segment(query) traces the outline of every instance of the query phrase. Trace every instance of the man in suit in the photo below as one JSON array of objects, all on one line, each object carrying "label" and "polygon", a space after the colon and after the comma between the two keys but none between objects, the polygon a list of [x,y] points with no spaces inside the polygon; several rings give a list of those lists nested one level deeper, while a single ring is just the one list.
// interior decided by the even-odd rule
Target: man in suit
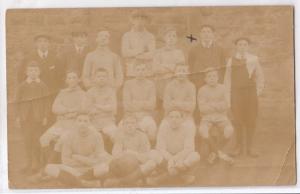
[{"label": "man in suit", "polygon": [[[26,68],[25,64],[29,61],[36,61],[39,66],[40,72],[40,79],[46,84],[49,89],[49,103],[52,104],[59,90],[63,87],[64,83],[65,68],[59,63],[55,52],[50,49],[51,37],[45,34],[40,34],[34,37],[35,49],[30,53],[26,56],[23,64],[18,71],[18,78],[20,83],[25,80],[26,72]],[[55,119],[54,115],[49,112],[49,120],[48,124],[51,125]]]},{"label": "man in suit", "polygon": [[87,33],[83,31],[75,31],[71,33],[72,39],[72,44],[68,46],[65,50],[64,54],[62,56],[63,64],[64,64],[67,71],[70,70],[75,71],[79,73],[80,78],[81,74],[85,58],[89,51],[87,35]]},{"label": "man in suit", "polygon": [[[63,84],[64,69],[63,66],[62,66],[58,64],[58,60],[56,54],[53,50],[50,49],[51,39],[51,37],[45,34],[40,34],[34,37],[34,39],[35,49],[31,52],[25,57],[25,61],[29,61],[33,60],[37,61],[40,66],[41,72],[40,76],[42,81],[49,87],[50,94],[56,94]],[[25,77],[25,65],[19,69],[18,78],[19,78],[19,82],[23,81]]]}]

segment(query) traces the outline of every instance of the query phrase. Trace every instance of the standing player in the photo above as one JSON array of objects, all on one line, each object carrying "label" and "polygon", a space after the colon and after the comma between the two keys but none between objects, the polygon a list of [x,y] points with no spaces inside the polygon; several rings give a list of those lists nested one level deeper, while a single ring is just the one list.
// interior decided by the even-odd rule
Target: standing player
[{"label": "standing player", "polygon": [[119,88],[123,83],[123,72],[119,56],[111,51],[108,46],[108,45],[110,41],[110,35],[109,31],[105,30],[102,30],[98,32],[96,40],[97,44],[97,48],[93,51],[87,54],[84,64],[83,69],[82,75],[82,79],[84,86],[88,89],[92,87],[93,85],[93,81],[92,79],[94,74],[97,70],[97,69],[101,68],[105,69],[108,73],[108,77],[109,83],[112,87]]},{"label": "standing player", "polygon": [[155,48],[155,37],[145,28],[146,22],[149,18],[144,12],[138,11],[133,11],[130,18],[130,21],[132,25],[131,30],[125,33],[122,38],[122,42],[121,46],[122,56],[125,60],[126,70],[126,77],[130,77],[134,76],[134,68],[137,59],[141,59],[147,61],[147,70],[149,74],[151,70],[150,63],[152,59]]}]

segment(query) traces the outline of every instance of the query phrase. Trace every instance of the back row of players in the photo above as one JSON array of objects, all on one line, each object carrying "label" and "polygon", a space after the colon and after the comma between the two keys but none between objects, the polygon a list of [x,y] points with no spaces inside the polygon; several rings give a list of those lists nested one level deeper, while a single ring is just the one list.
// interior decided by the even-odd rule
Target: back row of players
[{"label": "back row of players", "polygon": [[[24,130],[27,154],[29,163],[24,170],[33,172],[41,168],[51,177],[59,177],[65,181],[68,176],[68,184],[87,185],[92,183],[85,178],[89,174],[102,178],[110,174],[105,185],[129,183],[150,174],[165,165],[168,173],[172,175],[185,172],[200,160],[200,156],[195,150],[196,125],[194,119],[194,112],[197,100],[201,119],[198,130],[203,140],[210,148],[210,153],[207,159],[211,162],[218,158],[233,163],[233,159],[222,151],[223,146],[233,133],[233,128],[226,112],[231,108],[237,139],[237,149],[235,154],[239,154],[246,150],[247,155],[256,156],[251,147],[255,126],[257,107],[257,96],[261,93],[264,86],[263,74],[257,58],[248,52],[250,40],[243,36],[234,41],[237,47],[236,54],[228,59],[225,67],[226,61],[221,48],[214,43],[214,28],[206,25],[201,28],[201,43],[190,52],[188,65],[181,50],[176,47],[177,37],[175,28],[166,28],[163,34],[165,46],[155,51],[155,37],[144,28],[146,17],[143,13],[135,12],[130,19],[134,27],[122,37],[122,52],[124,59],[125,68],[122,67],[120,58],[108,49],[110,33],[106,30],[100,31],[97,36],[97,48],[89,54],[86,47],[86,34],[82,32],[73,33],[74,45],[64,53],[59,64],[49,51],[49,37],[41,34],[35,38],[37,50],[20,69],[19,77],[24,80],[19,86],[17,95],[18,107],[18,122]],[[211,140],[209,130],[215,126],[223,130],[224,141],[217,143]],[[122,105],[123,116],[118,124],[115,117],[118,109]],[[184,173],[184,180],[190,182],[195,178],[190,174]],[[57,93],[62,84],[61,77],[65,77],[66,88]],[[57,155],[61,156],[62,164],[50,164],[44,169],[46,163],[58,163]],[[219,75],[223,81],[223,77],[225,86],[218,83]],[[149,184],[159,181],[155,179],[147,179]],[[101,134],[96,136],[91,126]],[[121,100],[117,97],[119,91],[122,95]],[[41,148],[44,161],[41,163]],[[53,103],[51,111],[47,108]],[[246,141],[242,138],[246,132]],[[112,149],[112,156],[108,154]],[[55,117],[48,113],[53,112]],[[126,80],[123,85],[124,75]]]}]

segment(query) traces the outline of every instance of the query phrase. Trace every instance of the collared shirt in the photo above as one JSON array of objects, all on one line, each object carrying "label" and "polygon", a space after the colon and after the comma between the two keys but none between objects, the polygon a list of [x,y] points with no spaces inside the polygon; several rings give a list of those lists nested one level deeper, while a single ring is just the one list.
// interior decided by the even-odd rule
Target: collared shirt
[{"label": "collared shirt", "polygon": [[30,84],[30,83],[34,82],[39,83],[41,82],[40,78],[33,79],[29,77],[27,77],[26,82]]},{"label": "collared shirt", "polygon": [[109,48],[98,48],[93,51],[89,53],[86,57],[83,68],[82,77],[84,85],[89,88],[94,85],[93,84],[92,79],[97,69],[101,68],[106,69],[109,75],[109,84],[113,87],[119,87],[122,85],[123,81],[123,72],[119,56],[111,51]]},{"label": "collared shirt", "polygon": [[[244,54],[246,62],[247,69],[249,78],[251,78],[252,75],[255,74],[256,87],[257,91],[257,95],[259,96],[263,90],[265,86],[264,74],[262,68],[260,64],[257,56],[248,52]],[[224,84],[227,91],[227,96],[228,102],[230,105],[231,84],[232,58],[229,58],[228,62],[227,62],[224,80]],[[242,57],[240,53],[237,53],[233,56],[236,58],[241,59]]]},{"label": "collared shirt", "polygon": [[253,62],[252,55],[247,52],[243,53],[236,52],[238,53],[235,54],[235,58],[239,59],[243,59],[246,60],[246,66],[248,71],[249,77],[249,79],[252,75],[257,65],[256,63],[254,64]]},{"label": "collared shirt", "polygon": [[210,48],[213,44],[213,40],[209,40],[211,41],[206,42],[208,41],[201,41],[201,43],[202,47],[206,48]]},{"label": "collared shirt", "polygon": [[76,52],[79,54],[81,54],[83,51],[85,47],[86,46],[79,46],[75,44],[74,44]]},{"label": "collared shirt", "polygon": [[48,50],[44,52],[40,50],[37,50],[39,57],[43,59],[47,58],[48,54]]}]

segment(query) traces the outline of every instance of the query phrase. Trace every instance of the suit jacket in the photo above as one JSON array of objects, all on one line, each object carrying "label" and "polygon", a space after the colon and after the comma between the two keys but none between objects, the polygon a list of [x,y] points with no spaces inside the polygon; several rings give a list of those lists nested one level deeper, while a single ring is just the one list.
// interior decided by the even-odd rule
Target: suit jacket
[{"label": "suit jacket", "polygon": [[49,91],[50,95],[54,95],[58,93],[60,89],[64,86],[64,82],[65,68],[59,61],[56,55],[53,51],[49,50],[48,52],[48,56],[44,59],[41,58],[38,54],[37,50],[36,50],[26,56],[24,62],[20,68],[18,73],[18,77],[19,83],[20,83],[25,80],[26,76],[26,66],[28,62],[33,61],[31,60],[37,61],[40,66],[40,79],[46,84],[49,89]]},{"label": "suit jacket", "polygon": [[80,78],[81,75],[83,66],[86,55],[90,52],[90,47],[89,49],[86,45],[83,49],[81,53],[78,53],[76,49],[74,44],[70,45],[71,46],[66,47],[62,56],[62,64],[64,64],[66,71],[71,70],[75,70],[78,74]]}]

